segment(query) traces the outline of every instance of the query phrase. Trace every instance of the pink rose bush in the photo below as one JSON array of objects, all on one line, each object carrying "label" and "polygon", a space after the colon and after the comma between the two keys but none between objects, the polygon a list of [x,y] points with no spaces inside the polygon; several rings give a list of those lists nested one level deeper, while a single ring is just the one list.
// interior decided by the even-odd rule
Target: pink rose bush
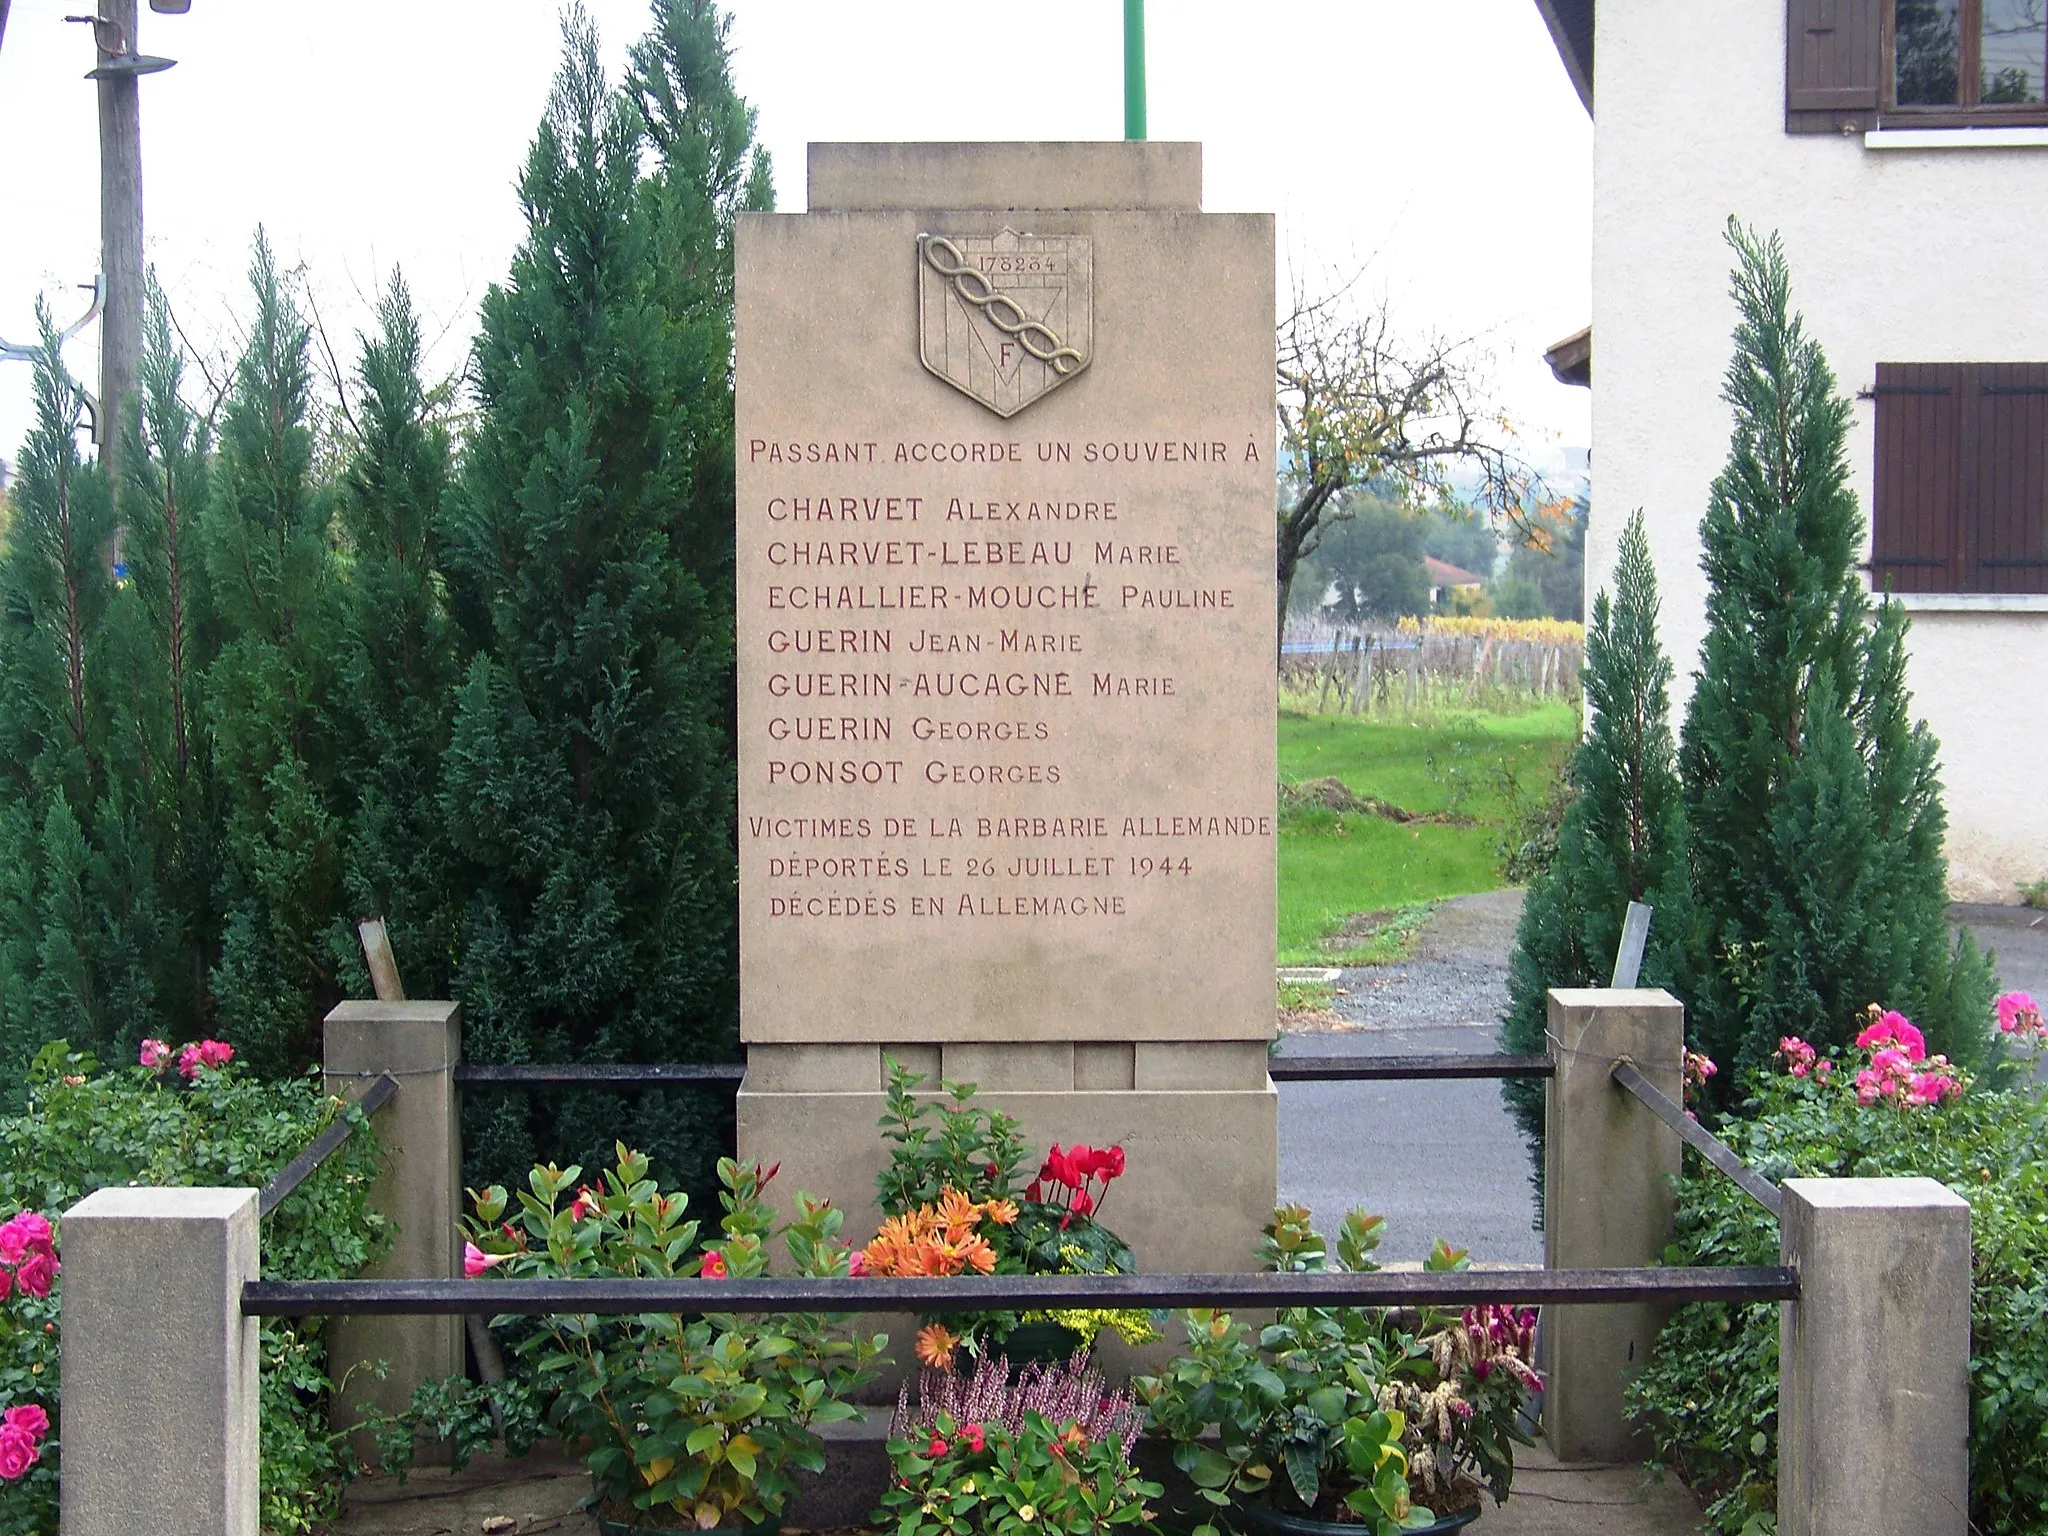
[{"label": "pink rose bush", "polygon": [[185,1046],[178,1055],[178,1072],[188,1080],[196,1078],[202,1070],[214,1070],[225,1066],[234,1059],[234,1050],[224,1042],[209,1039]]},{"label": "pink rose bush", "polygon": [[5,1298],[15,1286],[28,1296],[42,1298],[47,1296],[60,1267],[56,1258],[49,1221],[38,1213],[23,1210],[0,1227],[0,1298]]},{"label": "pink rose bush", "polygon": [[[22,1210],[0,1226],[0,1300],[7,1300],[18,1290],[24,1297],[47,1298],[59,1269],[50,1222],[37,1212]],[[49,1415],[42,1406],[28,1402],[0,1410],[0,1481],[19,1482],[41,1459],[43,1443],[50,1429]],[[0,1320],[0,1336],[4,1336],[10,1326]]]},{"label": "pink rose bush", "polygon": [[[1853,1089],[1858,1103],[1865,1107],[1883,1104],[1899,1110],[1932,1107],[1961,1097],[1966,1083],[1956,1067],[1943,1055],[1927,1056],[1923,1034],[1905,1015],[1872,1003],[1866,1012],[1867,1025],[1856,1035],[1853,1048],[1864,1053],[1863,1063],[1853,1072]],[[1781,1037],[1778,1052],[1788,1076],[1810,1080],[1825,1088],[1832,1080],[1836,1063],[1819,1056],[1815,1048],[1797,1036]]]},{"label": "pink rose bush", "polygon": [[165,1040],[146,1038],[140,1042],[138,1065],[160,1075],[175,1059],[177,1072],[188,1081],[196,1080],[202,1071],[212,1071],[225,1067],[235,1059],[236,1052],[227,1042],[211,1039],[188,1043],[175,1049]]}]

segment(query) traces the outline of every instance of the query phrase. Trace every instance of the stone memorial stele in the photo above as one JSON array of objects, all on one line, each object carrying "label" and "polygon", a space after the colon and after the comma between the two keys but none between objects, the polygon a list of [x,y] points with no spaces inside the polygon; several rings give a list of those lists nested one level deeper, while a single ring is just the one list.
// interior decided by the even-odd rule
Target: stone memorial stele
[{"label": "stone memorial stele", "polygon": [[777,1192],[802,1188],[840,1203],[857,1242],[874,1230],[885,1053],[936,1078],[973,1081],[1037,1143],[1124,1144],[1129,1167],[1103,1214],[1151,1272],[1244,1269],[1274,1200],[1276,1100],[1266,1065],[1275,1012],[1273,223],[1269,215],[1202,213],[1198,144],[813,144],[807,213],[742,215],[737,234],[737,538],[742,1030],[749,1066],[737,1103],[741,1155],[783,1164]]}]

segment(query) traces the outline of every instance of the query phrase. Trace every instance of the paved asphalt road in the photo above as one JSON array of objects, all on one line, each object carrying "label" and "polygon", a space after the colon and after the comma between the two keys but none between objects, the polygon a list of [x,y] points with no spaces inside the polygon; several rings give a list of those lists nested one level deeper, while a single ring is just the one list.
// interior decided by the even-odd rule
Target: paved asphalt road
[{"label": "paved asphalt road", "polygon": [[[1497,1083],[1482,1080],[1375,1083],[1288,1083],[1280,1087],[1280,1187],[1282,1199],[1309,1204],[1326,1231],[1358,1203],[1389,1219],[1383,1259],[1419,1260],[1439,1235],[1484,1261],[1541,1263],[1542,1239],[1534,1229],[1527,1150],[1500,1103]],[[1502,892],[1447,901],[1419,936],[1413,958],[1397,966],[1345,971],[1332,1029],[1288,1034],[1287,1054],[1471,1052],[1495,1048],[1495,1023],[1505,1004],[1505,968],[1521,894]],[[2026,990],[2048,1003],[2048,913],[2012,908],[1963,907],[1954,911],[1996,955],[2002,988]]]},{"label": "paved asphalt road", "polygon": [[[1440,1235],[1481,1261],[1541,1263],[1542,1237],[1532,1229],[1533,1205],[1526,1148],[1501,1106],[1497,1082],[1475,1080],[1372,1083],[1287,1083],[1280,1087],[1280,1186],[1283,1199],[1309,1204],[1326,1231],[1358,1203],[1389,1218],[1382,1259],[1419,1260]],[[1345,971],[1335,1009],[1342,1024],[1332,1030],[1289,1034],[1283,1049],[1289,1054],[1480,1052],[1495,1048],[1495,1021],[1505,1005],[1505,968],[1521,893],[1503,892],[1447,901],[1419,936],[1411,959],[1397,966]]]}]

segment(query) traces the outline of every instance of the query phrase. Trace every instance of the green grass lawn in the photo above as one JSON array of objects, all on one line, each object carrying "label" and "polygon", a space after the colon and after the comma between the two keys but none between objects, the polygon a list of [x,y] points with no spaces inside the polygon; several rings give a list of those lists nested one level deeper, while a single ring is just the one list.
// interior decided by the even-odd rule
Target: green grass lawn
[{"label": "green grass lawn", "polygon": [[1354,948],[1361,963],[1393,958],[1403,939],[1398,921],[1389,942],[1326,946],[1354,914],[1388,911],[1501,886],[1498,852],[1503,827],[1512,810],[1506,775],[1512,774],[1525,797],[1535,798],[1576,739],[1576,714],[1559,703],[1514,716],[1467,715],[1431,725],[1370,723],[1346,717],[1281,713],[1278,722],[1279,771],[1285,783],[1334,776],[1353,792],[1393,803],[1410,812],[1447,814],[1471,824],[1401,824],[1358,812],[1282,812],[1279,841],[1279,960],[1282,965],[1332,963]]}]

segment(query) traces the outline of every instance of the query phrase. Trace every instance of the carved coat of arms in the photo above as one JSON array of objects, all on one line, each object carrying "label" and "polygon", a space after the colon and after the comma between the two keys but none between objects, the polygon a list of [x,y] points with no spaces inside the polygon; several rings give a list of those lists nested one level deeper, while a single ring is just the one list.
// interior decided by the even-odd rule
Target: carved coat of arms
[{"label": "carved coat of arms", "polygon": [[977,237],[920,234],[917,239],[921,360],[927,369],[997,414],[1009,418],[1087,368],[1092,354],[1092,241],[1084,235],[1035,236],[1005,228],[997,235]]}]

